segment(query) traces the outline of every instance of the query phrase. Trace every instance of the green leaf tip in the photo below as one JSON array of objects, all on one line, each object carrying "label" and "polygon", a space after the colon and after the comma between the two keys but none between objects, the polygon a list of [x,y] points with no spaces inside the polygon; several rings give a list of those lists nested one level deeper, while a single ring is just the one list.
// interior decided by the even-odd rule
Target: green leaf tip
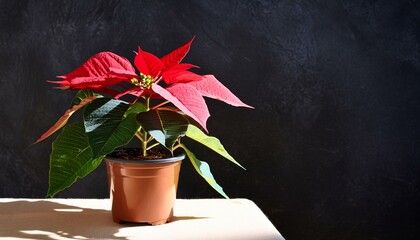
[{"label": "green leaf tip", "polygon": [[202,177],[208,182],[208,184],[220,194],[227,199],[229,199],[229,198],[223,190],[223,188],[217,183],[212,174],[210,170],[210,167],[207,162],[202,161],[197,158],[196,157],[190,150],[188,150],[186,146],[182,144],[178,145],[184,149],[188,157],[195,169],[199,174]]},{"label": "green leaf tip", "polygon": [[191,124],[190,124],[187,129],[186,136],[198,142],[214,151],[227,159],[240,167],[245,170],[246,170],[243,166],[236,161],[226,150],[218,138],[212,136],[208,136],[197,127]]}]

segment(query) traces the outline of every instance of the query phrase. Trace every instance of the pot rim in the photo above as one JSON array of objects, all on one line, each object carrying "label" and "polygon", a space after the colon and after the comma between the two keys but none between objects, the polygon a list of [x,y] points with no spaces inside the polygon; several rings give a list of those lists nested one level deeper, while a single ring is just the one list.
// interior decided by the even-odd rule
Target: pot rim
[{"label": "pot rim", "polygon": [[167,158],[157,159],[136,160],[123,159],[119,158],[111,157],[107,155],[105,158],[108,161],[120,163],[137,164],[160,164],[171,163],[180,161],[184,160],[186,155],[183,153],[176,156]]}]

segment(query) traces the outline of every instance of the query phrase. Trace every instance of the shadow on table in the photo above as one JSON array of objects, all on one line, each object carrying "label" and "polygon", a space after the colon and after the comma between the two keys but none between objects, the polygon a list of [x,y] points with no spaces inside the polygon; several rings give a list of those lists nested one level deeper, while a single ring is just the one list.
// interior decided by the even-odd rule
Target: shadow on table
[{"label": "shadow on table", "polygon": [[58,238],[79,239],[91,238],[98,235],[103,238],[114,239],[127,239],[125,238],[119,238],[114,235],[118,232],[121,226],[113,222],[109,211],[103,210],[82,208],[53,202],[43,201],[16,201],[7,203],[0,203],[0,236],[7,237],[11,237],[31,239],[54,239]]},{"label": "shadow on table", "polygon": [[[111,239],[128,239],[128,238],[116,236],[120,229],[128,227],[148,226],[149,225],[129,224],[118,224],[113,222],[110,211],[97,209],[82,208],[48,201],[15,201],[17,202],[0,203],[0,237],[10,237],[26,239],[88,239],[92,238]],[[174,216],[174,221],[198,219],[198,217],[180,216]]]}]

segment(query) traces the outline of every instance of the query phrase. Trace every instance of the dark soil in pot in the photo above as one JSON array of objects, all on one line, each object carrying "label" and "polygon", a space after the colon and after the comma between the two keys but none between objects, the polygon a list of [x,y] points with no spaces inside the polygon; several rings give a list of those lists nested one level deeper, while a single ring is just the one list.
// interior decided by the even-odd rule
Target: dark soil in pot
[{"label": "dark soil in pot", "polygon": [[131,160],[141,160],[160,159],[171,158],[172,156],[170,152],[168,150],[164,149],[152,149],[147,151],[147,156],[142,156],[142,150],[138,148],[126,148],[122,149],[118,149],[112,153],[107,155],[109,157],[118,159]]}]

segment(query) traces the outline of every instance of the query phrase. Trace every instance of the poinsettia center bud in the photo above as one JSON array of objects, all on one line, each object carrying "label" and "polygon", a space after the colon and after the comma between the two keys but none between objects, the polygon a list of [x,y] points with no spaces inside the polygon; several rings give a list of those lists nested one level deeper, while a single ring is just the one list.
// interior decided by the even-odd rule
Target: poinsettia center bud
[{"label": "poinsettia center bud", "polygon": [[153,77],[149,75],[146,75],[142,73],[140,73],[140,78],[141,82],[140,85],[145,88],[150,89],[151,86],[154,81]]},{"label": "poinsettia center bud", "polygon": [[139,79],[133,78],[132,77],[131,82],[132,84],[136,86],[140,86],[140,84],[138,80]]}]

